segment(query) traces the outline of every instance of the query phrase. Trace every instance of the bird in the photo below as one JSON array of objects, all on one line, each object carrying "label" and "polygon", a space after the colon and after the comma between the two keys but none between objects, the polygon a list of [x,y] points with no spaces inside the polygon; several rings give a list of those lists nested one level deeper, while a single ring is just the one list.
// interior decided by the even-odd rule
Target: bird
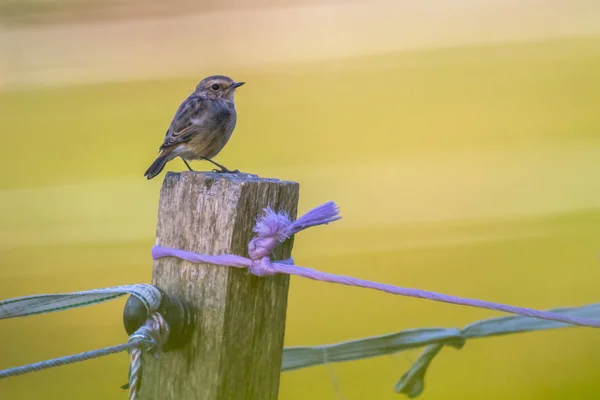
[{"label": "bird", "polygon": [[195,160],[206,160],[219,167],[212,172],[229,173],[238,173],[238,170],[231,170],[212,160],[223,148],[229,140],[235,128],[237,120],[237,115],[234,102],[234,94],[237,88],[245,84],[245,82],[236,82],[225,75],[214,75],[202,79],[197,85],[195,89],[181,104],[177,110],[166,132],[163,143],[159,148],[159,155],[143,175],[149,180],[161,173],[167,163],[175,158],[180,157],[190,171],[193,171],[188,162]]}]

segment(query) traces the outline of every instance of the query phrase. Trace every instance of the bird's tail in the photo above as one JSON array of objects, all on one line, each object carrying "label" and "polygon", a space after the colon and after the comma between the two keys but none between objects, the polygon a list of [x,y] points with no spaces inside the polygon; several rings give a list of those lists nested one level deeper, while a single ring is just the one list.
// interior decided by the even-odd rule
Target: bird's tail
[{"label": "bird's tail", "polygon": [[161,173],[164,168],[166,164],[170,159],[169,156],[169,152],[164,152],[160,154],[147,170],[144,175],[148,180],[151,179]]}]

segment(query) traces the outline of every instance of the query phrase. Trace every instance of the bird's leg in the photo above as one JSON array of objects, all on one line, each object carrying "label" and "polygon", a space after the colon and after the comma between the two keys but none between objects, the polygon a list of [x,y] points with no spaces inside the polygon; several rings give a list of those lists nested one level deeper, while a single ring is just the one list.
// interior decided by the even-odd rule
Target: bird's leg
[{"label": "bird's leg", "polygon": [[190,166],[186,160],[182,158],[183,161],[189,170],[190,171],[194,171]]},{"label": "bird's leg", "polygon": [[205,160],[210,162],[220,168],[220,170],[214,169],[213,172],[222,173],[239,173],[239,170],[233,170],[233,171],[228,169],[224,166],[208,158],[205,157],[201,157]]}]

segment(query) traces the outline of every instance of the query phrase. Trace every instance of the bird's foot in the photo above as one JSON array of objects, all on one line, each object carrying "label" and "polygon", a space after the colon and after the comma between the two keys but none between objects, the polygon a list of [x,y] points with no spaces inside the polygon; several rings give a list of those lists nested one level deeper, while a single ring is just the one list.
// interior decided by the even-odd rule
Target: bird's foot
[{"label": "bird's foot", "polygon": [[239,173],[240,171],[236,169],[237,170],[230,170],[226,168],[223,168],[219,169],[213,169],[212,172],[219,173]]}]

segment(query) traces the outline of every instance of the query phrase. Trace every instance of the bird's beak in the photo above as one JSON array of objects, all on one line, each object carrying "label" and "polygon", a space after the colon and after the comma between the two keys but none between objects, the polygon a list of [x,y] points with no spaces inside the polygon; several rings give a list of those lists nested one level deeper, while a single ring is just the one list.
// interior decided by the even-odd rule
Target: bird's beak
[{"label": "bird's beak", "polygon": [[245,84],[245,82],[237,82],[232,85],[234,87],[232,88],[237,88]]}]

